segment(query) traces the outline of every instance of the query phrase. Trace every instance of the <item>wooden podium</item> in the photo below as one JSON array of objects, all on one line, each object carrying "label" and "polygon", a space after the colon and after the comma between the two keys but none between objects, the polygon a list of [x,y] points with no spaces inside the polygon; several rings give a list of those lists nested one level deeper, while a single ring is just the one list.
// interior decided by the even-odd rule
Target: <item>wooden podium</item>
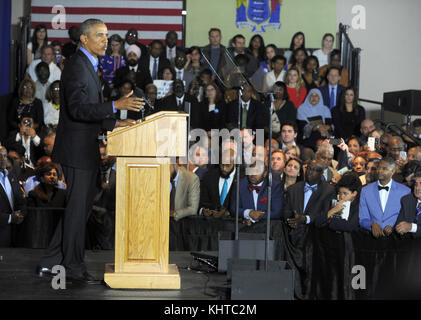
[{"label": "wooden podium", "polygon": [[187,114],[182,114],[175,112],[159,112],[146,118],[144,122],[128,127],[116,130],[108,135],[108,154],[117,157],[116,206],[115,263],[106,265],[104,279],[108,286],[112,288],[145,289],[180,289],[180,276],[176,265],[169,265],[169,233],[170,161],[171,157],[186,156],[187,148]]}]

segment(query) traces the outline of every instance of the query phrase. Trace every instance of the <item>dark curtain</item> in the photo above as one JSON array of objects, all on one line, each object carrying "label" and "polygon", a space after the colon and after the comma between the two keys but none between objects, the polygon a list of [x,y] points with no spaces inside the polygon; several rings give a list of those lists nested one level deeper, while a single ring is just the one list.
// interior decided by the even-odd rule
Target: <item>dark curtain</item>
[{"label": "dark curtain", "polygon": [[10,90],[10,52],[11,30],[11,15],[12,11],[11,4],[11,0],[2,0],[0,3],[0,71],[1,69],[0,76],[0,96],[4,95],[9,94]]}]

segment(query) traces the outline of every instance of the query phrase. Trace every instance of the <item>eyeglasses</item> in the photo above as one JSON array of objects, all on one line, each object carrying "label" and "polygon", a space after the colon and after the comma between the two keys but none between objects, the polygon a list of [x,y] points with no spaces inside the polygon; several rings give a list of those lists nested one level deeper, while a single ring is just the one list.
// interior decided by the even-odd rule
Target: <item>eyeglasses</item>
[{"label": "eyeglasses", "polygon": [[33,86],[29,86],[25,85],[24,84],[23,89],[33,89]]},{"label": "eyeglasses", "polygon": [[129,33],[128,36],[137,37],[137,34],[131,33]]},{"label": "eyeglasses", "polygon": [[58,87],[54,87],[56,88],[52,88],[52,91],[60,91],[60,88]]}]

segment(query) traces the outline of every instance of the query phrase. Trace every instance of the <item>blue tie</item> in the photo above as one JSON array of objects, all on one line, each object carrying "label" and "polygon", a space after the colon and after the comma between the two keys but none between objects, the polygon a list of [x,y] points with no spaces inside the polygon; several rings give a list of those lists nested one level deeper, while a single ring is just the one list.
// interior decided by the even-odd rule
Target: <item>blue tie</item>
[{"label": "blue tie", "polygon": [[415,219],[417,223],[419,218],[419,217],[421,213],[421,204],[420,202],[416,208],[417,210],[416,218]]},{"label": "blue tie", "polygon": [[226,177],[225,179],[222,190],[220,198],[221,202],[221,206],[223,206],[225,200],[228,192],[228,180]]},{"label": "blue tie", "polygon": [[312,186],[311,186],[307,183],[305,184],[304,193],[305,193],[311,190],[313,192],[317,190],[317,186],[318,186],[317,184]]},{"label": "blue tie", "polygon": [[335,106],[336,102],[335,99],[336,101],[335,96],[335,91],[334,87],[332,87],[330,97],[330,109],[331,109]]},{"label": "blue tie", "polygon": [[154,64],[153,66],[152,77],[154,81],[157,77],[157,68],[158,70],[157,63],[157,58],[154,58]]}]

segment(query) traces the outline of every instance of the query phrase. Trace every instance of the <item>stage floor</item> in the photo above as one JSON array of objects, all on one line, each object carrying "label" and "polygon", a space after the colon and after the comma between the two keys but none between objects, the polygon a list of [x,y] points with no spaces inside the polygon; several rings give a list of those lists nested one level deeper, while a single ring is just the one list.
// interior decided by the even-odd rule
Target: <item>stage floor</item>
[{"label": "stage floor", "polygon": [[[0,300],[60,300],[64,299],[85,300],[138,300],[212,300],[225,299],[230,286],[227,282],[226,274],[214,273],[203,273],[187,269],[194,260],[189,252],[170,252],[170,263],[178,266],[181,278],[181,290],[131,290],[111,289],[104,285],[83,285],[69,284],[65,290],[53,290],[50,279],[38,277],[35,273],[36,266],[44,250],[12,248],[0,249]],[[105,263],[114,263],[114,251],[86,251],[85,260],[89,272],[98,279],[103,279]],[[206,252],[216,256],[217,252]]]}]

